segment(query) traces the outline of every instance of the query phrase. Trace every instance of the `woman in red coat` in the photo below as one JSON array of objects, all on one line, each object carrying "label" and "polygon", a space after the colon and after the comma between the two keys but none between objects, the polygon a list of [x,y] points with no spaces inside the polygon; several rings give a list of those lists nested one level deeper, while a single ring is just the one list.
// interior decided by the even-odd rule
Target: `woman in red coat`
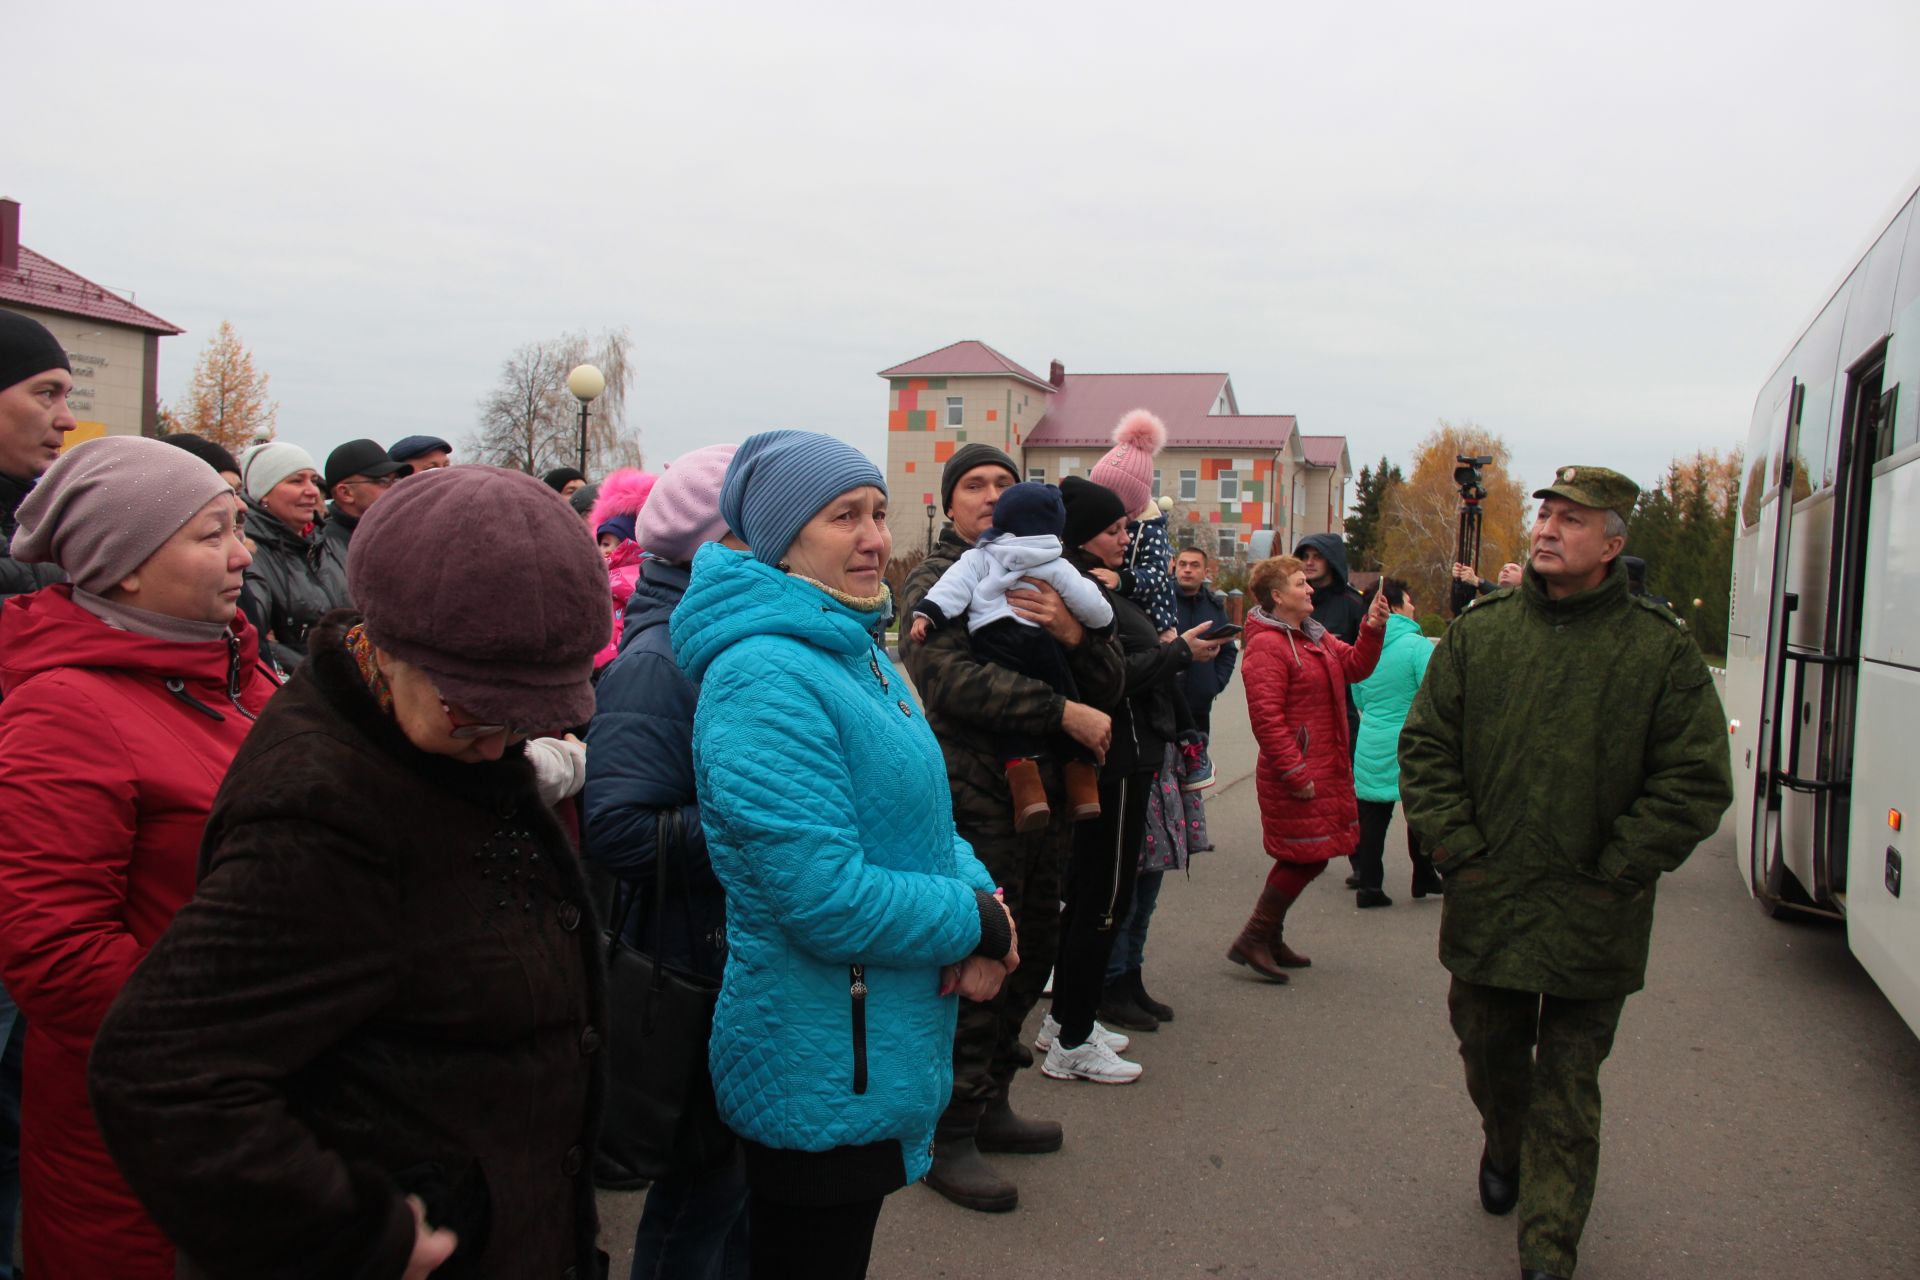
[{"label": "woman in red coat", "polygon": [[1286,911],[1331,859],[1350,855],[1358,844],[1358,814],[1353,782],[1346,688],[1371,674],[1380,653],[1387,613],[1385,598],[1377,594],[1354,646],[1348,646],[1313,619],[1313,591],[1300,560],[1285,555],[1259,562],[1250,573],[1249,588],[1258,605],[1247,617],[1242,671],[1253,731],[1260,751],[1256,774],[1265,852],[1275,860],[1249,921],[1228,951],[1228,958],[1277,983],[1288,981],[1284,967],[1306,967],[1311,961],[1284,944],[1282,933]]},{"label": "woman in red coat", "polygon": [[0,610],[0,940],[0,975],[27,1020],[20,1174],[25,1271],[32,1276],[173,1280],[175,1253],[121,1179],[98,1134],[87,1095],[86,1066],[95,1031],[129,975],[193,892],[201,833],[227,766],[277,684],[259,660],[257,634],[235,611],[249,554],[240,534],[242,506],[224,480],[201,459],[155,440],[111,436],[77,445],[51,467],[22,506],[12,554],[23,562],[57,564],[73,581],[9,599]]}]

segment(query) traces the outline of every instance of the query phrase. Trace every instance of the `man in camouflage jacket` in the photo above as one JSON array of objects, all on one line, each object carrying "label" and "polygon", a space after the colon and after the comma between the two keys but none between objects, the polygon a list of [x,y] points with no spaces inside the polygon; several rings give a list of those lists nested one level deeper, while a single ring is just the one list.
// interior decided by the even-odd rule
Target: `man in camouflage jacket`
[{"label": "man in camouflage jacket", "polygon": [[1602,468],[1566,467],[1546,490],[1531,535],[1532,556],[1521,585],[1487,595],[1455,621],[1439,644],[1400,738],[1401,788],[1407,820],[1447,880],[1439,956],[1453,977],[1448,1001],[1472,1099],[1483,1117],[1482,1205],[1498,1214],[1520,1205],[1519,1252],[1524,1276],[1571,1276],[1598,1169],[1599,1065],[1609,1053],[1624,999],[1644,984],[1657,882],[1715,830],[1732,797],[1725,721],[1704,660],[1670,612],[1630,593],[1619,555],[1637,489],[1629,479]]},{"label": "man in camouflage jacket", "polygon": [[[965,627],[940,628],[916,646],[901,629],[900,655],[915,684],[946,759],[957,828],[995,879],[1017,926],[1021,963],[993,1001],[962,1002],[955,1042],[953,1095],[936,1131],[934,1166],[926,1182],[954,1202],[982,1211],[1009,1211],[1017,1205],[1017,1187],[979,1156],[981,1151],[1055,1151],[1063,1141],[1059,1124],[1025,1119],[1012,1112],[1007,1095],[1013,1074],[1030,1060],[1020,1043],[1021,1028],[1038,1000],[1057,951],[1062,876],[1074,830],[1058,760],[1042,759],[1040,768],[1053,809],[1050,825],[1029,835],[1017,835],[1000,744],[1009,733],[1041,738],[1066,732],[1097,752],[1104,749],[1111,722],[1105,712],[1119,702],[1124,689],[1124,661],[1117,640],[1085,634],[1052,590],[1042,585],[1036,593],[1009,592],[1009,603],[1061,640],[1082,701],[1066,701],[1047,684],[974,657]],[[942,502],[950,521],[930,555],[911,573],[897,615],[909,619],[925,593],[988,527],[997,495],[1020,478],[1008,455],[983,443],[962,446],[942,471]]]}]

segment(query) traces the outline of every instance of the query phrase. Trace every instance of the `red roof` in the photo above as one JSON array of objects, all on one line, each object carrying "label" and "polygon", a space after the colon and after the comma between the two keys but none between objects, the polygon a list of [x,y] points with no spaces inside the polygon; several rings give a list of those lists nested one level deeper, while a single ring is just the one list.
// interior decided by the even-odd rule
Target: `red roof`
[{"label": "red roof", "polygon": [[1303,450],[1307,465],[1318,468],[1338,468],[1346,451],[1346,438],[1342,436],[1302,436]]},{"label": "red roof", "polygon": [[21,245],[17,270],[0,273],[0,303],[8,302],[52,312],[141,329],[160,334],[180,334],[184,330]]},{"label": "red roof", "polygon": [[1020,378],[1046,391],[1053,391],[1051,385],[981,341],[964,340],[879,372],[880,377],[1010,376]]},{"label": "red roof", "polygon": [[1212,412],[1227,388],[1227,373],[1199,373],[1191,374],[1068,374],[1043,418],[1023,440],[1030,447],[1109,447],[1119,419],[1131,410],[1146,407],[1161,418],[1168,428],[1168,448],[1220,447],[1276,451],[1284,448],[1296,425],[1292,415],[1219,415]]}]

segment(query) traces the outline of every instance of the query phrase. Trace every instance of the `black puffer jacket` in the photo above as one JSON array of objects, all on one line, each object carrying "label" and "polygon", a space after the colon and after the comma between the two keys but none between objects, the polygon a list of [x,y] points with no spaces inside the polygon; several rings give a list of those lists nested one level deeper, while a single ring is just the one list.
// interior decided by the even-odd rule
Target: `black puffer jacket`
[{"label": "black puffer jacket", "polygon": [[24,564],[11,558],[10,545],[17,526],[16,512],[33,488],[33,483],[0,473],[0,602],[11,596],[29,593],[47,585],[65,581],[66,575],[56,566],[45,564]]},{"label": "black puffer jacket", "polygon": [[1336,580],[1327,586],[1315,589],[1313,618],[1347,645],[1357,642],[1360,627],[1365,618],[1366,606],[1361,595],[1350,586],[1346,547],[1343,540],[1334,533],[1316,533],[1301,537],[1293,554],[1309,548],[1320,553],[1328,562]]},{"label": "black puffer jacket", "polygon": [[245,603],[251,619],[264,638],[263,649],[285,673],[292,673],[306,659],[308,631],[330,610],[350,606],[343,563],[329,557],[318,529],[304,538],[254,500],[247,499],[246,533],[255,545],[253,562],[245,572]]},{"label": "black puffer jacket", "polygon": [[[1112,711],[1112,742],[1102,767],[1103,777],[1112,778],[1155,773],[1162,767],[1166,747],[1178,733],[1176,703],[1184,696],[1180,679],[1193,663],[1193,654],[1183,638],[1162,644],[1154,620],[1125,593],[1129,584],[1124,573],[1121,592],[1101,588],[1115,611],[1115,634],[1123,652],[1125,668],[1125,698]],[[1069,551],[1067,558],[1084,572],[1095,564],[1080,550]]]}]

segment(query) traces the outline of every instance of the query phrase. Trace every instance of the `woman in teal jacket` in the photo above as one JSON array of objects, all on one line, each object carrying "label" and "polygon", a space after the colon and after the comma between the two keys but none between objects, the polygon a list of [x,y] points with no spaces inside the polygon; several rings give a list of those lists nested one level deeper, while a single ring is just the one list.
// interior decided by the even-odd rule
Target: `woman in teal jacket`
[{"label": "woman in teal jacket", "polygon": [[[1402,727],[1422,682],[1434,646],[1417,623],[1415,604],[1404,580],[1384,577],[1376,590],[1384,592],[1392,609],[1379,661],[1371,677],[1351,687],[1361,718],[1354,753],[1355,786],[1361,829],[1359,843],[1352,860],[1358,908],[1390,906],[1393,902],[1383,889],[1385,842],[1399,794],[1398,744]],[[1442,882],[1409,829],[1408,846],[1413,868],[1411,891],[1415,899],[1443,893]]]},{"label": "woman in teal jacket", "polygon": [[823,434],[783,430],[750,437],[730,461],[719,510],[751,553],[708,543],[695,554],[689,586],[669,625],[677,661],[700,688],[692,739],[700,813],[714,869],[726,892],[729,951],[709,1051],[716,1098],[745,1148],[753,1274],[863,1277],[882,1198],[928,1171],[935,1121],[949,1099],[956,1004],[949,992],[988,1000],[1017,961],[1011,922],[986,871],[954,828],[943,756],[908,687],[877,639],[891,603],[882,573],[890,551],[883,475],[859,452]]}]

